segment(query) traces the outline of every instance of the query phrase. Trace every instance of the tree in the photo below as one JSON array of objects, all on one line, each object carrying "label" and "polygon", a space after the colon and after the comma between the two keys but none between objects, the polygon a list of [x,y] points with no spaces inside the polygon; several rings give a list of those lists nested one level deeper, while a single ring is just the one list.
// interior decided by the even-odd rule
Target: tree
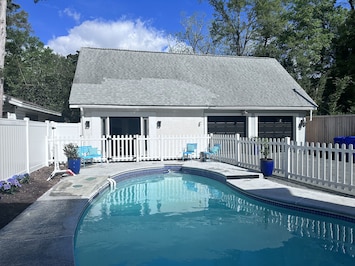
[{"label": "tree", "polygon": [[244,0],[232,0],[228,1],[222,0],[209,0],[210,5],[214,8],[214,19],[210,31],[214,43],[224,46],[224,53],[234,55],[246,55],[250,54],[249,49],[251,40],[254,38],[255,33],[254,29],[256,24],[256,16],[254,6],[254,1]]},{"label": "tree", "polygon": [[[3,114],[3,103],[4,83],[4,75],[3,75],[5,60],[5,54],[6,34],[6,24],[7,26],[6,20],[6,16],[7,8],[9,5],[13,5],[12,0],[0,0],[0,118],[2,118]],[[35,4],[41,0],[34,0]]]},{"label": "tree", "polygon": [[256,30],[255,37],[253,41],[255,45],[253,55],[255,56],[280,57],[281,51],[278,49],[277,44],[278,38],[283,31],[286,27],[287,23],[287,11],[286,4],[284,0],[271,0],[267,1],[256,1],[255,3],[256,25],[255,32]]},{"label": "tree", "polygon": [[4,73],[5,77],[4,90],[9,94],[15,97],[38,104],[44,107],[61,112],[65,115],[66,120],[70,120],[75,113],[69,111],[68,101],[70,92],[71,85],[74,75],[77,59],[77,55],[73,55],[64,57],[54,53],[50,48],[46,47],[38,38],[31,35],[31,28],[27,20],[27,13],[23,11],[19,11],[19,5],[10,5],[8,8],[7,18],[8,17],[6,50],[5,65]]},{"label": "tree", "polygon": [[217,45],[218,49],[217,51],[221,53],[240,56],[241,55],[274,56],[277,51],[275,44],[278,34],[285,28],[286,22],[285,15],[287,0],[266,0],[262,1],[256,0],[208,0],[209,4],[214,8],[214,19],[211,24],[210,29],[210,34],[213,40],[214,45]]},{"label": "tree", "polygon": [[192,53],[197,54],[205,54],[216,53],[216,45],[214,45],[211,37],[209,33],[210,24],[205,21],[205,14],[201,13],[195,12],[192,16],[188,17],[184,14],[182,14],[182,19],[181,23],[184,28],[184,31],[177,34],[178,40],[184,43],[192,49]]},{"label": "tree", "polygon": [[7,0],[0,0],[0,118],[2,118],[3,114],[3,102],[4,82],[4,78],[3,73],[5,56],[5,52],[6,34],[6,16],[7,4]]},{"label": "tree", "polygon": [[287,70],[319,105],[321,105],[326,82],[332,62],[332,42],[335,37],[336,29],[336,25],[342,17],[342,12],[334,7],[335,1],[331,0],[293,0],[287,11],[287,28],[279,35],[278,42],[278,46],[281,53],[278,59]]},{"label": "tree", "polygon": [[342,23],[338,29],[338,33],[337,37],[334,41],[334,63],[332,67],[332,70],[327,89],[324,98],[327,100],[333,96],[334,102],[329,103],[328,107],[331,113],[335,111],[338,113],[355,113],[355,50],[354,52],[355,44],[355,10],[350,10],[348,13],[347,19]]}]

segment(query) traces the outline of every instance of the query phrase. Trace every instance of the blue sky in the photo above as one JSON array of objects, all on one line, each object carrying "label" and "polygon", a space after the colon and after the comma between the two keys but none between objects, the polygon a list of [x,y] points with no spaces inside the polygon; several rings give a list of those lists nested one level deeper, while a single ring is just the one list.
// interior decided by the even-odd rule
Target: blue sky
[{"label": "blue sky", "polygon": [[191,16],[194,12],[203,12],[211,15],[211,8],[205,0],[202,4],[197,0],[82,0],[43,0],[35,4],[30,0],[12,0],[29,14],[29,21],[34,31],[34,35],[56,52],[65,55],[76,52],[83,46],[127,49],[161,51],[165,50],[167,46],[172,44],[175,33],[183,30],[180,22],[182,11]]}]

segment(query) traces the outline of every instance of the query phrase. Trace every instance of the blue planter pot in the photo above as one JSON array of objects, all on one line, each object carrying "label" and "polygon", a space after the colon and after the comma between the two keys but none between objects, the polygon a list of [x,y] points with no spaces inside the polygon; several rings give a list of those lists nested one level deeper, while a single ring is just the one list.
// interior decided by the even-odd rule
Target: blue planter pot
[{"label": "blue planter pot", "polygon": [[68,169],[69,169],[75,174],[79,174],[80,170],[81,160],[80,158],[69,158],[68,161]]},{"label": "blue planter pot", "polygon": [[273,159],[262,159],[264,158],[260,159],[260,169],[264,176],[271,176],[273,172],[274,168],[274,163]]}]

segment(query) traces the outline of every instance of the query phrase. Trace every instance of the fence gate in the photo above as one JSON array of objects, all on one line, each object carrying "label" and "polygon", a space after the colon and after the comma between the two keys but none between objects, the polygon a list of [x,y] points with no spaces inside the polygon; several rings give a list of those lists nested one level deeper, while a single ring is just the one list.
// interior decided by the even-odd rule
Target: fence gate
[{"label": "fence gate", "polygon": [[109,161],[113,162],[126,161],[136,161],[137,156],[136,152],[137,142],[137,138],[131,135],[127,135],[121,136],[116,135],[112,136],[106,136],[102,141],[102,151],[103,157]]}]

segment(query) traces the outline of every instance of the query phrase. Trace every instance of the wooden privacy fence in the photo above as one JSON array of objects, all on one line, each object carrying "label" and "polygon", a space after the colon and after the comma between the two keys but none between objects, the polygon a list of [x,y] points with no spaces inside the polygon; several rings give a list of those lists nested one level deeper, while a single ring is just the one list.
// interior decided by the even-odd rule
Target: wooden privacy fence
[{"label": "wooden privacy fence", "polygon": [[313,116],[311,122],[309,118],[307,118],[306,131],[306,142],[333,143],[333,138],[340,136],[350,136],[355,135],[355,115],[331,115],[327,116]]}]

